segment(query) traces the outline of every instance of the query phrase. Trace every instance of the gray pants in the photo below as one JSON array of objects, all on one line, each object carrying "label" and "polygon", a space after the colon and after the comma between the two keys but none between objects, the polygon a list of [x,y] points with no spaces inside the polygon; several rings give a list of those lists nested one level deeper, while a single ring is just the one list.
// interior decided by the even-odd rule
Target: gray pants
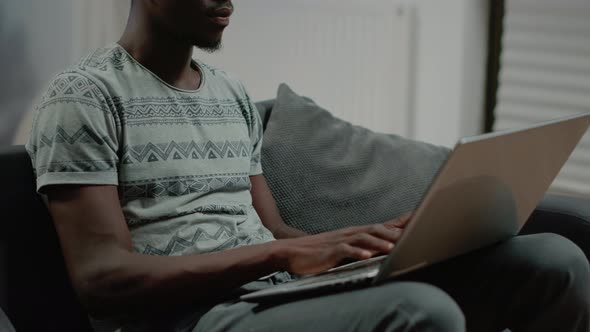
[{"label": "gray pants", "polygon": [[178,330],[198,332],[233,331],[277,331],[281,332],[300,331],[400,331],[501,331],[507,327],[514,331],[573,331],[590,332],[590,270],[587,259],[578,247],[564,238],[550,233],[518,237],[502,243],[407,275],[379,286],[365,288],[306,298],[273,305],[263,305],[241,302],[230,302],[218,305],[177,322]]}]

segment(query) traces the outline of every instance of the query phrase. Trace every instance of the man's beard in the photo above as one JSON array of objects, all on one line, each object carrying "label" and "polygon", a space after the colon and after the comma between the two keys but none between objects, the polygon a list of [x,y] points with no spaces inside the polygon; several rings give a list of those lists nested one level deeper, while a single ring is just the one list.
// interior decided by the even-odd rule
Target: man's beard
[{"label": "man's beard", "polygon": [[222,47],[222,40],[220,39],[214,42],[205,43],[201,42],[195,43],[195,46],[201,50],[208,53],[213,53],[220,50]]}]

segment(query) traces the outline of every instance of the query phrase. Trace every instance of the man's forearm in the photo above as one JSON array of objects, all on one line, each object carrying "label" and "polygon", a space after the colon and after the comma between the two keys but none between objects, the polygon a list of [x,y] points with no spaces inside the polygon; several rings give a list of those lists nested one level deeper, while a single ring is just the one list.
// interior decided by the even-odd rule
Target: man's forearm
[{"label": "man's forearm", "polygon": [[127,252],[121,252],[108,256],[113,261],[106,264],[102,263],[102,271],[95,271],[85,278],[84,282],[78,284],[78,292],[91,314],[100,317],[106,317],[160,311],[164,308],[172,308],[180,305],[200,302],[205,303],[226,297],[232,289],[271,273],[282,269],[278,246],[274,242],[263,244],[243,247],[215,253],[174,257],[151,256]]}]

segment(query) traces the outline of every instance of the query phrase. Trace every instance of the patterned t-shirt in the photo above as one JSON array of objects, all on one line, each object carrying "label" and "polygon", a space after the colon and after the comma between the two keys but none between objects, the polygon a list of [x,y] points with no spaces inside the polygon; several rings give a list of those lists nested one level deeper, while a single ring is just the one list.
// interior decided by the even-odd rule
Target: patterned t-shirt
[{"label": "patterned t-shirt", "polygon": [[60,184],[117,185],[121,206],[137,252],[153,255],[179,255],[209,252],[274,240],[273,236],[262,224],[252,205],[249,176],[261,174],[262,125],[259,115],[241,84],[222,71],[197,61],[192,64],[201,72],[201,84],[198,90],[190,91],[178,89],[164,82],[134,59],[118,43],[109,47],[95,51],[73,68],[57,75],[38,105],[27,149],[31,157],[37,178],[37,189],[41,194],[47,186]]}]

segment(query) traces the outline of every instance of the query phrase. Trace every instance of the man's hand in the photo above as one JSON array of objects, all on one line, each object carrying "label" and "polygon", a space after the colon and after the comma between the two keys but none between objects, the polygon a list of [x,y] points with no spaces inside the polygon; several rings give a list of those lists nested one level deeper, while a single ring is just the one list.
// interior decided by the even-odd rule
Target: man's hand
[{"label": "man's hand", "polygon": [[404,229],[406,225],[410,222],[414,215],[414,213],[413,212],[409,212],[397,218],[384,222],[384,226],[388,228],[393,229],[397,228],[400,229]]},{"label": "man's hand", "polygon": [[274,243],[277,247],[277,253],[281,262],[280,264],[284,270],[297,274],[305,274],[322,272],[337,265],[344,259],[351,258],[360,260],[367,259],[377,254],[384,254],[389,253],[401,235],[401,228],[389,228],[383,225],[374,225],[353,227],[335,231],[292,239],[280,240]]}]

